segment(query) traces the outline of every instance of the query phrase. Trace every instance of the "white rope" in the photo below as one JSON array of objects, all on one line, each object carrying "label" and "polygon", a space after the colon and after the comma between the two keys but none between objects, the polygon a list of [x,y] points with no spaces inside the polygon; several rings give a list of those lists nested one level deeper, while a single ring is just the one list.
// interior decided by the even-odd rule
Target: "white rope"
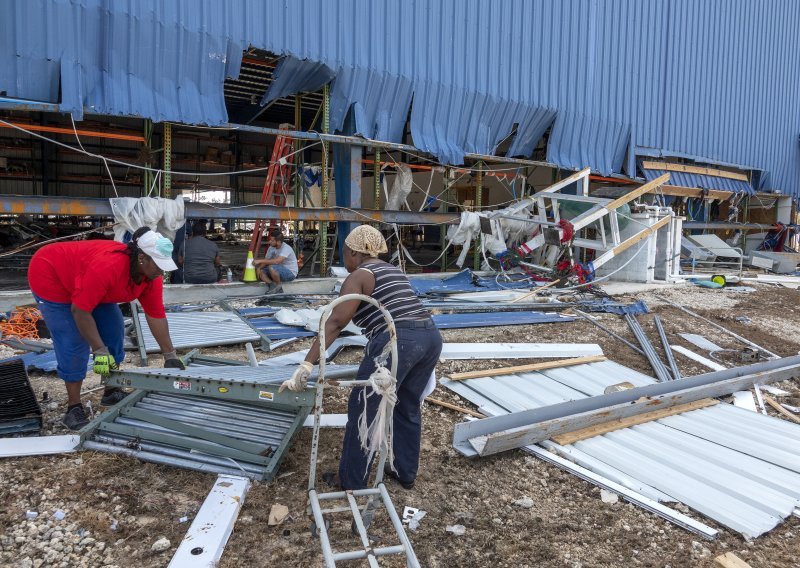
[{"label": "white rope", "polygon": [[[364,406],[358,421],[358,433],[362,450],[368,454],[366,475],[369,471],[369,467],[376,452],[383,447],[387,447],[387,462],[394,472],[393,433],[393,411],[397,402],[396,379],[385,366],[378,365],[376,369],[370,376],[368,380],[371,387],[371,392],[364,388],[360,395],[363,400]],[[368,424],[367,409],[367,401],[369,396],[377,395],[381,397],[379,405],[372,422]]]}]

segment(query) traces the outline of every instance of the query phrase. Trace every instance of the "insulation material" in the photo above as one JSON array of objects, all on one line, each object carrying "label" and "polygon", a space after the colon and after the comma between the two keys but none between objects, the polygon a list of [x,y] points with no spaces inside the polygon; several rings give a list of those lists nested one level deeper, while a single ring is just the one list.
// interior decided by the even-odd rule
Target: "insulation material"
[{"label": "insulation material", "polygon": [[385,208],[387,210],[399,210],[406,200],[412,189],[413,183],[413,176],[410,167],[405,164],[399,164],[397,167],[397,175],[388,194],[387,202]]},{"label": "insulation material", "polygon": [[179,195],[173,200],[147,197],[137,198],[113,198],[109,200],[114,216],[115,225],[114,230],[116,240],[121,242],[126,231],[132,234],[138,229],[147,226],[174,241],[176,231],[185,224],[183,195]]}]

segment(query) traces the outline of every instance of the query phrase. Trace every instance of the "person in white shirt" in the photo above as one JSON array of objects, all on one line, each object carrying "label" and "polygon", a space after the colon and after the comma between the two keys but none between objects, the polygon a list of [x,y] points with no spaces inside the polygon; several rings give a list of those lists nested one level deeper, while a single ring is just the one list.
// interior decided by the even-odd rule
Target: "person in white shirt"
[{"label": "person in white shirt", "polygon": [[293,249],[285,243],[282,233],[278,230],[272,230],[269,234],[269,246],[264,259],[258,259],[254,261],[254,265],[258,270],[258,275],[261,281],[265,282],[268,286],[267,292],[276,292],[282,290],[282,283],[294,280],[298,272],[298,263]]}]

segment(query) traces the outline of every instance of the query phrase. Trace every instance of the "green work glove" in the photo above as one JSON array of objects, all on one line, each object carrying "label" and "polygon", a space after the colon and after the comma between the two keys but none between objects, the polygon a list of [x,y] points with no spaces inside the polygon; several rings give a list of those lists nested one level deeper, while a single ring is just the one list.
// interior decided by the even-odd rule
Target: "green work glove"
[{"label": "green work glove", "polygon": [[118,366],[114,358],[110,353],[107,347],[104,347],[93,352],[93,371],[102,377],[107,377],[112,370],[117,370]]}]

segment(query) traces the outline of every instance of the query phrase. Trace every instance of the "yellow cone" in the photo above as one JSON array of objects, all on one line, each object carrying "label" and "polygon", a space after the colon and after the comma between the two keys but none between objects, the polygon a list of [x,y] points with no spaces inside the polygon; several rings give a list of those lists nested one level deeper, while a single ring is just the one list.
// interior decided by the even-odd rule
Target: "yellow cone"
[{"label": "yellow cone", "polygon": [[252,251],[248,251],[247,259],[243,277],[243,282],[254,282],[258,281],[254,264],[254,257]]}]

